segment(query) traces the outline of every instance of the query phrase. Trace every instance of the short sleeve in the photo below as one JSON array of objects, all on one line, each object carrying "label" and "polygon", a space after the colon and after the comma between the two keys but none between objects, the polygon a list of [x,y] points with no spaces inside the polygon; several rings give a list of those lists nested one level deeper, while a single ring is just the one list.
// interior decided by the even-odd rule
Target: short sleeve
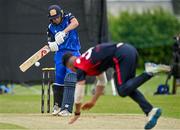
[{"label": "short sleeve", "polygon": [[76,17],[71,13],[66,14],[68,15],[69,19],[70,20]]},{"label": "short sleeve", "polygon": [[77,69],[77,73],[76,71],[77,75],[77,81],[80,81],[85,80],[86,76],[86,73],[80,69]]}]

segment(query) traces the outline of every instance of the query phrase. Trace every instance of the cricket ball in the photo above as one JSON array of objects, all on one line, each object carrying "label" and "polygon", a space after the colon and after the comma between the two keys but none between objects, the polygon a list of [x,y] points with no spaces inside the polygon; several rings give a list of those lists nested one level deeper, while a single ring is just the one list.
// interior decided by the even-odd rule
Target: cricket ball
[{"label": "cricket ball", "polygon": [[40,62],[35,62],[35,66],[38,67],[40,66]]}]

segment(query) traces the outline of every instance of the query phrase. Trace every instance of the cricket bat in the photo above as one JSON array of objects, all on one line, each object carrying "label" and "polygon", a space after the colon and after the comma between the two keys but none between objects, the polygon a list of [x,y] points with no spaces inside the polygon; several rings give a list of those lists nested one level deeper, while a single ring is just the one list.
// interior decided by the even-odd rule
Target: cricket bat
[{"label": "cricket bat", "polygon": [[50,49],[48,45],[46,45],[43,47],[33,55],[20,65],[19,67],[22,72],[24,72],[30,68],[34,63],[38,61],[45,56],[50,52]]}]

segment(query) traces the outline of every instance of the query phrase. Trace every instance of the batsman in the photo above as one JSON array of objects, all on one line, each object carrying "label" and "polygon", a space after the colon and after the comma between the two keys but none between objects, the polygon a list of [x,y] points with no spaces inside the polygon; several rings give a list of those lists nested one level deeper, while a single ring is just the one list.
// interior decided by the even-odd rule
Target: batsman
[{"label": "batsman", "polygon": [[76,77],[76,73],[73,72],[62,64],[62,56],[67,52],[71,52],[71,54],[75,56],[79,56],[80,54],[79,50],[81,49],[79,38],[76,29],[79,25],[78,20],[70,13],[64,13],[64,12],[60,6],[56,5],[51,5],[48,9],[48,14],[49,22],[47,34],[48,36],[48,41],[49,47],[52,52],[55,52],[54,60],[55,64],[55,70],[56,68],[55,75],[55,82],[53,86],[54,106],[52,114],[54,115],[67,116],[71,114],[72,112],[74,100],[75,82]]}]

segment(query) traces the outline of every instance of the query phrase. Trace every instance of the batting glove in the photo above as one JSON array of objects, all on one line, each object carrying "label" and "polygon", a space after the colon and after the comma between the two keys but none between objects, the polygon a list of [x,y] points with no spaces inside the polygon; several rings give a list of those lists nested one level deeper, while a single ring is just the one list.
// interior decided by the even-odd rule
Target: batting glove
[{"label": "batting glove", "polygon": [[58,51],[59,50],[58,45],[56,42],[48,42],[50,50],[53,52]]},{"label": "batting glove", "polygon": [[59,46],[61,44],[64,42],[64,37],[66,36],[65,32],[62,31],[58,32],[55,36],[55,40]]}]

